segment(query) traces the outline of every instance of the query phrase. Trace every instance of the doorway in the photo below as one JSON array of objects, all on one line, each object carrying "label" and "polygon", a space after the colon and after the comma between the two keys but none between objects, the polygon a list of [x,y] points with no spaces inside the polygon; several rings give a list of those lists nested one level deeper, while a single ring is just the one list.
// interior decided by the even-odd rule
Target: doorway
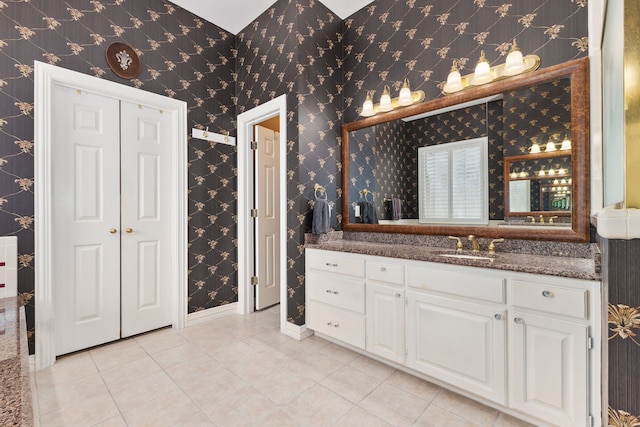
[{"label": "doorway", "polygon": [[[58,147],[54,145],[56,87],[66,87],[77,93],[89,93],[126,103],[135,110],[152,109],[170,123],[168,139],[171,143],[168,152],[169,163],[166,167],[171,178],[165,190],[169,193],[171,202],[161,211],[168,221],[167,235],[169,240],[170,264],[163,272],[168,278],[169,288],[166,297],[170,298],[169,314],[167,318],[174,328],[183,328],[186,322],[187,302],[187,238],[186,163],[186,103],[155,94],[36,61],[35,66],[35,142],[39,145],[35,156],[35,180],[39,183],[35,190],[35,213],[38,223],[36,235],[35,265],[36,323],[36,369],[42,369],[53,365],[57,354],[56,347],[55,279],[53,275],[55,258],[53,254],[57,250],[54,217],[55,208],[60,202],[53,193],[53,176],[57,167],[55,151]],[[150,182],[155,178],[153,173],[142,177]],[[123,224],[123,227],[131,227],[133,233],[140,228]],[[115,233],[108,229],[107,234],[114,235],[118,228]],[[105,270],[114,266],[104,265]]]},{"label": "doorway", "polygon": [[[280,196],[277,202],[279,213],[276,218],[279,231],[277,237],[270,237],[278,241],[270,243],[278,258],[270,267],[279,273],[277,278],[279,290],[281,333],[286,331],[287,306],[286,263],[286,143],[287,139],[286,124],[286,95],[281,96],[241,114],[238,117],[238,238],[239,313],[244,314],[255,312],[257,306],[252,278],[256,276],[255,262],[266,256],[258,253],[257,236],[260,232],[255,230],[255,222],[252,215],[258,193],[255,188],[256,179],[261,180],[254,168],[254,152],[251,147],[255,134],[255,126],[278,117],[279,138],[273,146],[280,161],[272,168],[273,184]],[[258,274],[258,285],[261,280]]]}]

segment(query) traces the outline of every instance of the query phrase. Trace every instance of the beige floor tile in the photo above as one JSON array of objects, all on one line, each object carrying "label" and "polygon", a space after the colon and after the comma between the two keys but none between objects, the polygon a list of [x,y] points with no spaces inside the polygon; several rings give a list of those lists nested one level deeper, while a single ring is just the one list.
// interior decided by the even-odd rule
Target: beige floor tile
[{"label": "beige floor tile", "polygon": [[205,352],[199,347],[187,341],[185,344],[170,348],[153,354],[152,357],[160,367],[164,369],[181,363],[185,361],[197,358],[205,355]]},{"label": "beige floor tile", "polygon": [[42,414],[40,415],[41,427],[82,427],[91,426],[118,416],[119,412],[109,392],[105,392],[85,399],[80,399],[75,401],[61,409]]},{"label": "beige floor tile", "polygon": [[322,385],[354,403],[358,403],[383,382],[381,380],[349,365],[347,365],[332,374],[321,382]]},{"label": "beige floor tile", "polygon": [[39,414],[45,414],[50,412],[67,408],[74,405],[78,400],[85,399],[109,392],[100,374],[95,373],[70,382],[65,382],[59,385],[52,384],[38,387],[38,399],[37,403]]},{"label": "beige floor tile", "polygon": [[468,420],[444,409],[436,405],[430,405],[424,412],[414,425],[418,427],[477,427],[477,424],[472,423]]},{"label": "beige floor tile", "polygon": [[202,378],[224,369],[223,365],[208,356],[204,355],[193,359],[183,361],[182,363],[168,367],[164,371],[181,387],[186,387]]},{"label": "beige floor tile", "polygon": [[279,408],[260,422],[260,427],[301,427],[301,424],[283,409]]},{"label": "beige floor tile", "polygon": [[202,412],[198,413],[185,419],[180,420],[174,424],[174,427],[215,427],[215,424]]},{"label": "beige floor tile", "polygon": [[499,411],[495,410],[463,396],[457,394],[448,390],[443,389],[436,397],[433,401],[433,404],[458,415],[480,426],[493,426],[498,418]]},{"label": "beige floor tile", "polygon": [[110,389],[112,395],[120,411],[125,412],[179,388],[176,384],[164,371],[157,371],[149,375],[127,383],[119,387],[115,387]]},{"label": "beige floor tile", "polygon": [[277,408],[273,403],[254,388],[250,386],[246,386],[236,392],[218,401],[216,405],[211,405],[207,408],[203,408],[203,412],[218,426],[232,426],[261,425],[261,420],[272,414]]},{"label": "beige floor tile", "polygon": [[150,354],[154,354],[160,351],[181,345],[186,343],[187,341],[176,329],[170,328],[165,328],[160,330],[144,334],[136,337],[135,340]]},{"label": "beige floor tile", "polygon": [[362,355],[348,363],[352,366],[380,379],[385,380],[395,372],[395,369],[389,366],[379,362],[366,356]]},{"label": "beige floor tile", "polygon": [[335,427],[386,427],[392,425],[371,414],[360,407],[356,406],[348,412],[333,425]]},{"label": "beige floor tile", "polygon": [[257,378],[251,381],[251,385],[259,391],[266,397],[277,405],[281,406],[287,403],[316,384],[316,382],[300,374],[294,372],[286,368],[279,368],[269,376]]},{"label": "beige floor tile", "polygon": [[156,427],[171,426],[198,413],[200,409],[180,390],[175,390],[154,399],[146,403],[124,413],[123,415],[126,422],[129,427],[137,427],[141,426]]},{"label": "beige floor tile", "polygon": [[304,392],[284,407],[282,408],[303,426],[309,426],[332,425],[351,409],[355,405],[335,393],[320,385],[317,385]]},{"label": "beige floor tile", "polygon": [[515,418],[507,414],[501,413],[498,417],[494,427],[535,427],[534,425],[524,421]]},{"label": "beige floor tile", "polygon": [[87,351],[66,356],[59,357],[53,366],[36,372],[36,383],[38,387],[43,386],[58,385],[76,380],[85,376],[97,373],[98,369]]},{"label": "beige floor tile", "polygon": [[99,423],[91,427],[127,427],[126,423],[121,415],[116,416],[105,421]]},{"label": "beige floor tile", "polygon": [[205,409],[211,406],[217,407],[219,401],[230,395],[235,393],[245,387],[246,383],[234,374],[225,368],[224,368],[208,376],[204,376],[197,380],[185,386],[183,390],[200,408]]},{"label": "beige floor tile", "polygon": [[344,363],[348,363],[360,357],[360,354],[348,349],[338,345],[334,343],[330,343],[325,346],[318,348],[318,352],[331,357],[340,361]]},{"label": "beige floor tile", "polygon": [[225,364],[234,362],[239,358],[243,358],[248,357],[254,353],[255,349],[248,344],[237,339],[230,343],[225,343],[225,345],[221,345],[214,349],[207,352],[208,355],[217,361]]},{"label": "beige floor tile", "polygon": [[101,374],[105,382],[110,389],[122,388],[126,384],[144,377],[161,370],[160,366],[149,356],[122,364],[104,371]]},{"label": "beige floor tile", "polygon": [[265,353],[257,352],[252,352],[254,353],[244,355],[226,363],[226,367],[242,379],[248,382],[269,376],[281,367],[281,363],[271,358]]},{"label": "beige floor tile", "polygon": [[385,383],[408,392],[428,402],[431,402],[441,389],[439,386],[414,376],[401,371],[395,371],[385,382]]},{"label": "beige floor tile", "polygon": [[104,371],[119,365],[126,363],[148,356],[148,353],[133,339],[129,339],[106,345],[90,350],[89,353],[99,371]]},{"label": "beige floor tile", "polygon": [[303,375],[308,377],[316,382],[320,382],[339,369],[344,365],[344,363],[336,359],[317,352],[312,352],[310,353],[298,353],[297,358],[289,360],[285,365],[290,369]]},{"label": "beige floor tile", "polygon": [[399,426],[408,426],[413,424],[427,407],[429,403],[424,400],[420,399],[412,394],[389,385],[385,383],[381,385],[372,392],[359,403],[359,406],[364,409],[391,424]]}]

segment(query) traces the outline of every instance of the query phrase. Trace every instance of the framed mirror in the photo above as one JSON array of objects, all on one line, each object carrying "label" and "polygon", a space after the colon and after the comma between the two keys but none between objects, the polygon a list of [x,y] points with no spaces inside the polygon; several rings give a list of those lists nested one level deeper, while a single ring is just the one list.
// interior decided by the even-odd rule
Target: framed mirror
[{"label": "framed mirror", "polygon": [[[393,233],[476,236],[585,242],[589,240],[589,126],[588,59],[584,58],[474,88],[426,102],[343,125],[342,129],[343,201],[342,225],[344,230]],[[418,153],[419,148],[475,139],[486,138],[488,142],[486,165],[482,177],[487,187],[482,209],[486,209],[486,221],[479,223],[419,221],[419,214],[427,203],[433,203],[433,193],[426,198],[424,172],[419,170]],[[448,202],[450,211],[465,209],[464,201],[473,198],[462,195],[456,203]],[[466,182],[457,175],[437,182]],[[372,221],[372,208],[377,214],[377,221]],[[454,194],[451,188],[441,194]],[[450,167],[453,171],[470,169]]]}]

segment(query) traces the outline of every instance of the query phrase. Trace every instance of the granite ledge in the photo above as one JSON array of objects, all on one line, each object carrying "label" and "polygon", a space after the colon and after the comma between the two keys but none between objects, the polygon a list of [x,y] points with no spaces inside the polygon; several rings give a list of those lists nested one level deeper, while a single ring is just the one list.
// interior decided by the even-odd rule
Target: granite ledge
[{"label": "granite ledge", "polygon": [[[599,253],[594,252],[591,258],[584,258],[513,253],[498,253],[494,255],[490,255],[485,251],[473,254],[491,258],[491,260],[462,259],[439,256],[443,253],[456,253],[456,251],[446,247],[424,246],[401,244],[379,243],[368,241],[344,240],[328,237],[322,240],[308,239],[305,248],[310,248],[395,258],[424,261],[509,271],[597,281],[601,280],[598,258]],[[471,254],[467,251],[463,251],[462,254]]]}]

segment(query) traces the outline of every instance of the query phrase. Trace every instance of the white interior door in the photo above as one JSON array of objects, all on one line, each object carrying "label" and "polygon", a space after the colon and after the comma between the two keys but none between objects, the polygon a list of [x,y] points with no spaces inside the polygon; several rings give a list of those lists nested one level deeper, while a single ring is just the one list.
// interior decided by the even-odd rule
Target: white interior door
[{"label": "white interior door", "polygon": [[55,323],[55,354],[59,355],[118,339],[120,335],[120,219],[119,196],[120,190],[119,173],[119,104],[118,100],[55,84],[53,105],[52,196],[52,253],[53,263],[52,280]]},{"label": "white interior door", "polygon": [[258,281],[255,297],[255,308],[259,310],[277,304],[280,300],[280,241],[279,232],[280,222],[279,149],[279,133],[261,126],[255,126],[255,139],[259,145],[256,151],[255,173],[256,187],[256,206],[258,210],[258,216],[256,220],[256,253],[255,258]]},{"label": "white interior door", "polygon": [[171,324],[171,269],[173,264],[171,258],[171,201],[170,197],[171,169],[171,125],[170,114],[156,108],[147,107],[123,101],[121,105],[121,171],[122,277],[121,282],[122,338]]}]

